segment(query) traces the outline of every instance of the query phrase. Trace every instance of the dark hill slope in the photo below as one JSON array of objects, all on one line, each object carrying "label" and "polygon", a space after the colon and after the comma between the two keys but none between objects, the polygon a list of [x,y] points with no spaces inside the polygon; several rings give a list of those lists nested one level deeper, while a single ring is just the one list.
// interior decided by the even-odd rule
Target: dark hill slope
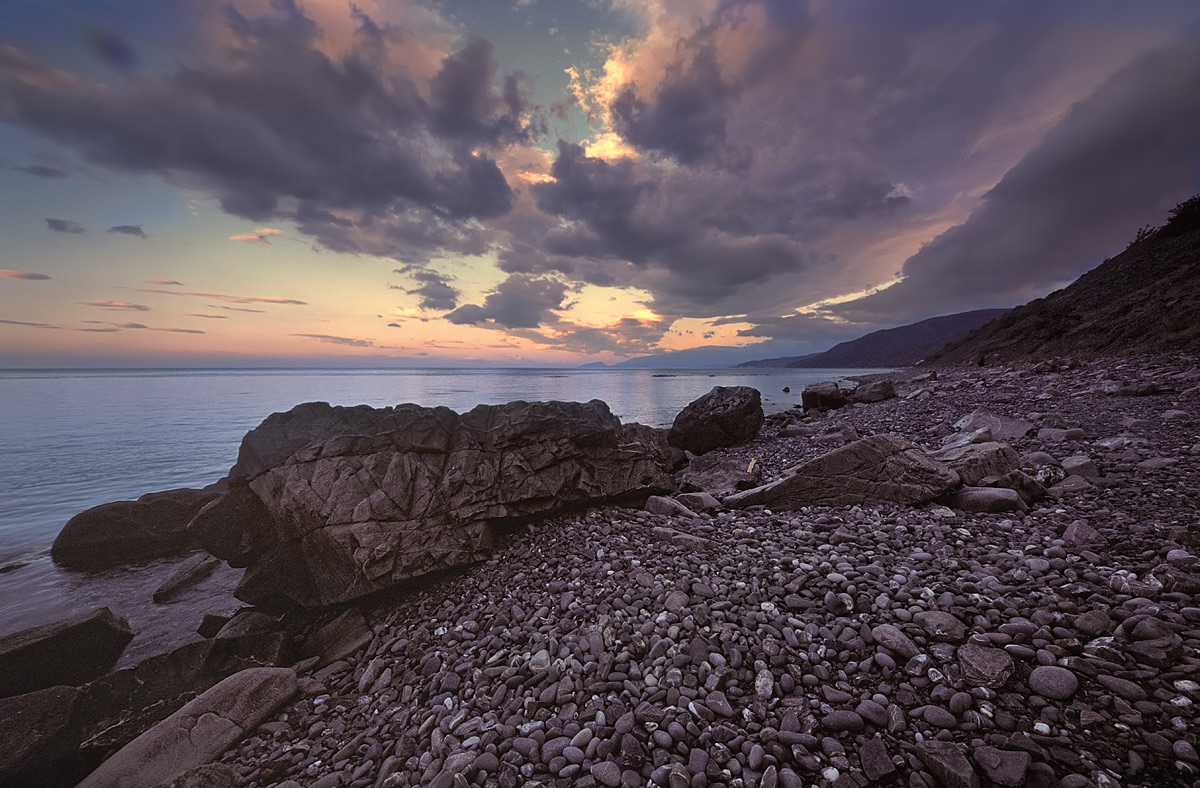
[{"label": "dark hill slope", "polygon": [[1200,230],[1194,229],[1177,235],[1161,232],[1132,244],[1127,250],[1091,270],[1069,286],[1010,311],[1007,315],[932,354],[927,363],[991,363],[1049,356],[1099,356],[1167,352],[1200,352]]},{"label": "dark hill slope", "polygon": [[804,356],[767,359],[742,363],[740,367],[836,368],[862,368],[910,366],[924,359],[953,340],[959,339],[969,332],[1006,313],[1005,309],[988,309],[941,316],[904,326],[872,332],[857,339],[841,343],[824,352]]}]

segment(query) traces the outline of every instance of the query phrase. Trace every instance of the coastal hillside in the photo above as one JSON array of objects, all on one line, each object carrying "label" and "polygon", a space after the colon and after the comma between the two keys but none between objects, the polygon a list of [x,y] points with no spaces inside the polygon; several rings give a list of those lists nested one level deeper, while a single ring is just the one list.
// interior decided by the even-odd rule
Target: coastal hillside
[{"label": "coastal hillside", "polygon": [[986,309],[941,316],[904,326],[872,332],[854,340],[840,343],[824,352],[802,356],[771,358],[741,363],[740,367],[801,368],[861,368],[907,366],[918,363],[948,343],[960,339],[972,331],[1005,314],[1006,309]]},{"label": "coastal hillside", "polygon": [[1089,357],[1200,350],[1200,194],[1172,209],[1169,221],[1162,228],[1142,229],[1126,250],[1096,267],[1067,287],[1012,310],[1008,314],[933,354],[927,362],[940,364],[1000,362],[1065,355]]}]

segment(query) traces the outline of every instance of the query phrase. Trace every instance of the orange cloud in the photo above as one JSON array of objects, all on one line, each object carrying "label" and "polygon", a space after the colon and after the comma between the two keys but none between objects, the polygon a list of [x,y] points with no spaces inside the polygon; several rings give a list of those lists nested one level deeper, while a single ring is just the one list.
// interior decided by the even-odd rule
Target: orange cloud
[{"label": "orange cloud", "polygon": [[52,278],[47,275],[25,271],[8,269],[0,269],[0,278],[4,278],[22,280],[47,280]]},{"label": "orange cloud", "polygon": [[237,234],[229,237],[229,240],[262,245],[271,245],[269,237],[283,235],[283,231],[274,228],[266,227],[260,227],[248,233]]}]

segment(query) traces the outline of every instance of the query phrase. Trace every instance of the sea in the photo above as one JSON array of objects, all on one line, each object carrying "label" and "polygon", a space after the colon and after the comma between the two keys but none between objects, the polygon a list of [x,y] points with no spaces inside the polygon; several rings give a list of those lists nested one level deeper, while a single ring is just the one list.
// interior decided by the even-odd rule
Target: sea
[{"label": "sea", "polygon": [[668,428],[681,408],[716,386],[750,386],[760,390],[768,414],[799,404],[801,390],[810,383],[884,371],[857,369],[751,369],[672,370],[522,369],[146,369],[0,370],[0,637],[104,605],[128,619],[136,634],[120,663],[124,666],[198,638],[194,631],[205,613],[232,614],[240,605],[232,593],[242,571],[224,565],[208,579],[166,603],[152,603],[151,592],[174,572],[180,558],[160,559],[98,573],[61,569],[50,559],[50,546],[65,523],[76,513],[97,505],[179,487],[203,487],[223,477],[235,461],[241,437],[270,414],[309,401],[382,407],[409,402],[464,412],[479,404],[548,400],[579,401],[602,399],[621,420]]}]

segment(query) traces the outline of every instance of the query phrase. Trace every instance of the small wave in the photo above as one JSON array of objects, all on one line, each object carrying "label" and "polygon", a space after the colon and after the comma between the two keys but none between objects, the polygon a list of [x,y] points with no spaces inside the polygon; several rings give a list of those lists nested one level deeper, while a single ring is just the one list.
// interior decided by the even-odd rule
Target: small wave
[{"label": "small wave", "polygon": [[11,572],[29,565],[32,561],[18,561],[0,566],[0,574],[5,574]]}]

